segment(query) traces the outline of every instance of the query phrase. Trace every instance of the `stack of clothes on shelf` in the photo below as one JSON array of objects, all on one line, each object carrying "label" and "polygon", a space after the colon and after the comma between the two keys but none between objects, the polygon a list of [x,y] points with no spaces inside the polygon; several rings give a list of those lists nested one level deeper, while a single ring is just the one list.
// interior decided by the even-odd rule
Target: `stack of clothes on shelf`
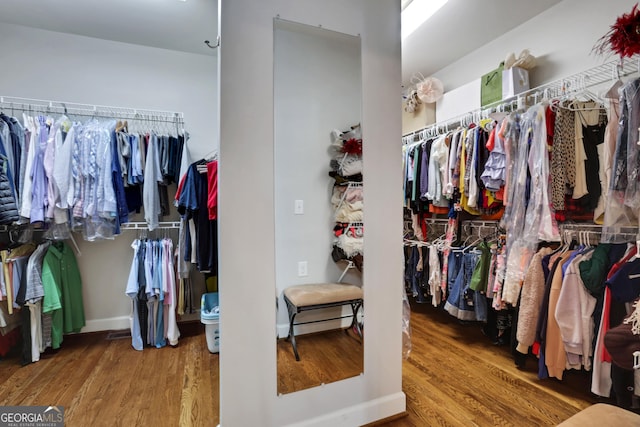
[{"label": "stack of clothes on shelf", "polygon": [[362,142],[360,125],[356,125],[343,132],[335,130],[331,134],[332,141],[330,149],[332,158],[330,176],[335,179],[331,201],[335,214],[335,224],[334,231],[335,239],[332,252],[332,257],[335,262],[345,260],[353,262],[358,269],[362,272],[363,262],[363,238],[364,234],[363,215],[362,155]]}]

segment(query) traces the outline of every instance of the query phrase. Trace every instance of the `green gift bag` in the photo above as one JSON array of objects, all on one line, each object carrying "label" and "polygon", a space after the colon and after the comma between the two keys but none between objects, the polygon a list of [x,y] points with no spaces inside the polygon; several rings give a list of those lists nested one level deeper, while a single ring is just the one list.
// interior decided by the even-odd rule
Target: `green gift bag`
[{"label": "green gift bag", "polygon": [[502,73],[504,67],[502,63],[498,68],[482,76],[481,83],[481,106],[484,106],[502,100]]}]

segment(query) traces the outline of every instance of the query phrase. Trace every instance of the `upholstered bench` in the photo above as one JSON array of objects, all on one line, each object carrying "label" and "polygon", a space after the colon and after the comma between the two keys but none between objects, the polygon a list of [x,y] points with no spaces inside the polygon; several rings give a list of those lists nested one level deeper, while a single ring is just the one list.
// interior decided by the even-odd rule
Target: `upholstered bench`
[{"label": "upholstered bench", "polygon": [[618,427],[629,426],[640,426],[640,415],[630,411],[608,404],[598,403],[584,409],[558,425],[558,427],[569,427],[573,426],[580,427],[591,427],[614,426]]},{"label": "upholstered bench", "polygon": [[[321,283],[315,284],[296,285],[286,288],[283,292],[288,311],[290,325],[288,339],[290,339],[296,360],[300,360],[297,348],[294,332],[294,326],[340,319],[352,317],[352,322],[350,327],[355,329],[359,336],[362,337],[362,333],[357,318],[357,313],[363,303],[363,292],[361,288],[354,285],[335,283]],[[352,309],[352,314],[344,316],[322,319],[304,322],[295,323],[295,318],[297,314],[307,311],[343,306],[344,305],[350,305]]]}]

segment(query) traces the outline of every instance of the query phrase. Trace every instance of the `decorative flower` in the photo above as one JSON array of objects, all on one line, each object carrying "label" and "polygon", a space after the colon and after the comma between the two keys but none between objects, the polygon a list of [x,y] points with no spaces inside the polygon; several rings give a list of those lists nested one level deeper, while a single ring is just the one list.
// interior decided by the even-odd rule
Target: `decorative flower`
[{"label": "decorative flower", "polygon": [[618,17],[615,23],[605,35],[599,39],[593,49],[594,52],[602,55],[611,52],[618,55],[622,58],[627,57],[631,57],[636,54],[640,53],[640,11],[637,3],[632,9],[630,13]]},{"label": "decorative flower", "polygon": [[361,155],[362,153],[362,139],[351,138],[349,139],[344,141],[342,152],[345,153],[357,155]]}]

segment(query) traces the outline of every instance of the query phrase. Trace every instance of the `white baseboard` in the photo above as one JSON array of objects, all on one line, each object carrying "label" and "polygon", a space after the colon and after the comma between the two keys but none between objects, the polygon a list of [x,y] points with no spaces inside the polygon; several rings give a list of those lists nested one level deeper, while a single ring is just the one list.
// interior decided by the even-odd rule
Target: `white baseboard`
[{"label": "white baseboard", "polygon": [[129,316],[121,316],[117,317],[101,319],[87,320],[85,327],[81,329],[81,333],[92,332],[114,330],[130,329],[130,323]]},{"label": "white baseboard", "polygon": [[[82,328],[81,333],[115,330],[129,329],[131,328],[129,315],[110,318],[86,320],[86,324],[84,328]],[[180,316],[180,322],[200,320],[200,308],[191,313]]]},{"label": "white baseboard", "polygon": [[289,427],[349,427],[371,423],[406,411],[406,397],[404,392],[399,392],[369,401],[365,402],[308,420],[301,422],[289,425]]}]

